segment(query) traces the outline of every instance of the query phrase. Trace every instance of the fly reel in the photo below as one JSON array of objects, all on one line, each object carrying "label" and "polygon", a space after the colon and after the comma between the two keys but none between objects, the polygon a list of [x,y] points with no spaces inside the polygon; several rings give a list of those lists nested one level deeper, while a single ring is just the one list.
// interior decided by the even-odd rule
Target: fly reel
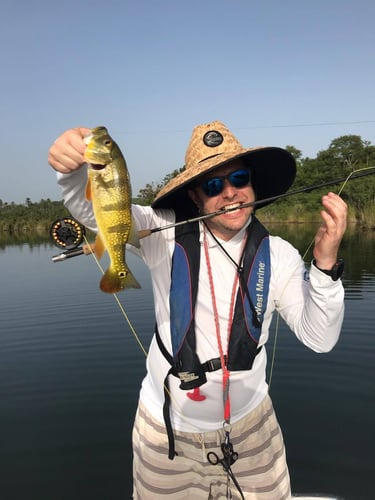
[{"label": "fly reel", "polygon": [[86,234],[85,229],[79,222],[72,217],[68,216],[69,217],[65,217],[57,219],[51,224],[50,229],[50,236],[53,242],[58,248],[68,251],[76,248],[83,242],[85,234]]}]

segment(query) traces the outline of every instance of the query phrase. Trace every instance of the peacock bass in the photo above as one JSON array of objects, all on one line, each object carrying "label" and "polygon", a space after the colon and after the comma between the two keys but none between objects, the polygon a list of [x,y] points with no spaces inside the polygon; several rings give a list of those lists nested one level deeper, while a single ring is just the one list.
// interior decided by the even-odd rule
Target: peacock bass
[{"label": "peacock bass", "polygon": [[138,246],[136,231],[132,232],[131,199],[131,192],[130,179],[125,160],[118,146],[109,135],[106,127],[97,127],[92,129],[90,134],[85,137],[86,148],[85,157],[88,164],[88,180],[86,190],[86,198],[92,201],[94,213],[99,231],[92,249],[99,260],[106,249],[110,258],[110,264],[103,276],[100,283],[100,288],[103,292],[115,293],[126,288],[140,288],[139,284],[127,266],[125,258],[125,248],[126,242]]}]

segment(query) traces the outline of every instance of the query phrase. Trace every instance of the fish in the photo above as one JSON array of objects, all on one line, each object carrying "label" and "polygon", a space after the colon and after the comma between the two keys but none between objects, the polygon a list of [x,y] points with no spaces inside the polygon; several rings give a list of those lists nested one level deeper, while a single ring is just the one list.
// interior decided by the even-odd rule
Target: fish
[{"label": "fish", "polygon": [[125,159],[119,147],[110,136],[106,127],[100,126],[92,129],[84,139],[86,146],[84,156],[88,166],[88,177],[86,189],[86,198],[91,201],[98,229],[98,233],[94,244],[89,246],[99,260],[107,250],[110,260],[109,267],[104,273],[99,286],[102,291],[108,293],[116,293],[122,290],[132,288],[140,288],[140,285],[128,267],[125,256],[126,250],[125,245],[129,243],[138,247],[139,243],[136,230],[133,229],[131,209],[131,189],[130,178]]}]

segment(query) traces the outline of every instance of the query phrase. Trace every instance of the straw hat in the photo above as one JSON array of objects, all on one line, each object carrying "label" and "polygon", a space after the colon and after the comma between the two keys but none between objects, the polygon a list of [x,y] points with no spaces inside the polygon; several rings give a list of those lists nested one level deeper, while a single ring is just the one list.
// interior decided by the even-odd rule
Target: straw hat
[{"label": "straw hat", "polygon": [[[256,195],[257,200],[263,199],[285,193],[293,183],[296,172],[296,165],[293,156],[284,149],[276,147],[262,147],[244,148],[236,138],[222,122],[215,121],[210,123],[196,126],[193,131],[191,139],[186,152],[185,161],[185,169],[165,185],[158,194],[152,204],[153,208],[181,208],[184,204],[189,203],[187,192],[193,182],[203,175],[235,159],[243,158],[251,173],[251,183]],[[269,203],[256,205],[259,208]]]}]

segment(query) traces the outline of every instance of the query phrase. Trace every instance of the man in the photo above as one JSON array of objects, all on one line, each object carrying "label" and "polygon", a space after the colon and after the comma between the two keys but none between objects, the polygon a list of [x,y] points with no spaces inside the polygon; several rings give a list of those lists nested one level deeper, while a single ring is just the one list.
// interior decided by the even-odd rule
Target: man
[{"label": "man", "polygon": [[[236,498],[278,500],[290,498],[290,485],[283,440],[268,393],[265,377],[266,358],[265,344],[274,309],[278,311],[302,343],[317,352],[327,352],[333,348],[338,339],[343,318],[344,295],[338,262],[338,251],[346,226],[347,207],[341,198],[331,192],[322,198],[321,225],[315,237],[314,258],[308,279],[301,256],[289,243],[268,233],[255,217],[251,202],[258,199],[257,209],[268,203],[260,201],[286,192],[293,183],[296,169],[293,157],[282,148],[244,148],[223,123],[217,121],[195,127],[186,154],[185,169],[162,189],[151,207],[132,206],[132,215],[137,229],[160,227],[190,216],[221,211],[219,215],[155,233],[141,240],[140,248],[132,250],[142,257],[150,269],[155,300],[156,332],[151,343],[147,360],[147,374],[142,385],[133,434],[134,466],[134,499],[201,499]],[[96,228],[91,206],[84,198],[86,171],[84,165],[84,137],[90,129],[77,128],[65,132],[50,149],[49,162],[57,170],[66,205],[75,217],[92,229]]]}]

